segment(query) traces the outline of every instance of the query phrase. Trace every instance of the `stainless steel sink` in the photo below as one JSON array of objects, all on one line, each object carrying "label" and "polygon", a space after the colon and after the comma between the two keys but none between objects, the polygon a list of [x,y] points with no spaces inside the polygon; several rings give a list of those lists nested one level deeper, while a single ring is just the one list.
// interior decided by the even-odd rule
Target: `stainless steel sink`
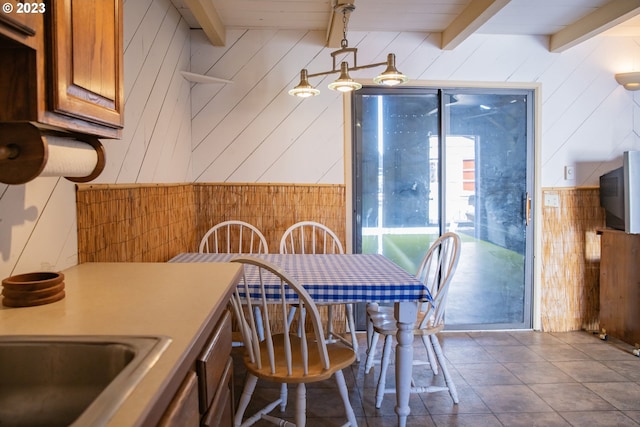
[{"label": "stainless steel sink", "polygon": [[155,362],[170,342],[170,338],[155,336],[144,337],[138,336],[0,336],[0,426],[28,427],[41,426],[100,426],[105,424]]}]

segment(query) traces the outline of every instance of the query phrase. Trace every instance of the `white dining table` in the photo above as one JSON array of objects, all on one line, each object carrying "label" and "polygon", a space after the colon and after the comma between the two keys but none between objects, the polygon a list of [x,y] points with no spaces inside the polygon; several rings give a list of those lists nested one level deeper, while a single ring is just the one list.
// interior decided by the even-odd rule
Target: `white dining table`
[{"label": "white dining table", "polygon": [[[302,285],[316,302],[341,304],[364,302],[394,302],[394,313],[398,326],[396,350],[396,395],[397,403],[395,410],[398,416],[398,425],[404,427],[410,411],[409,404],[413,355],[413,329],[417,316],[419,302],[430,301],[431,297],[426,286],[418,279],[382,255],[376,254],[260,254],[251,255],[278,265]],[[204,262],[227,262],[240,255],[229,254],[181,253],[169,260],[169,262],[193,263]]]}]

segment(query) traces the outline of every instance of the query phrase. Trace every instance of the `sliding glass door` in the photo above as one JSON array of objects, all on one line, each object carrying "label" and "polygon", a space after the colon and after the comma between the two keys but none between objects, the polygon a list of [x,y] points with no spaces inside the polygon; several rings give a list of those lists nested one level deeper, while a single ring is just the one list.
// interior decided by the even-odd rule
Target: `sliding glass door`
[{"label": "sliding glass door", "polygon": [[353,95],[353,222],[353,247],[355,252],[384,254],[411,273],[415,272],[422,257],[432,242],[445,231],[456,231],[463,239],[461,260],[451,286],[446,315],[447,328],[454,329],[531,328],[531,304],[532,226],[529,221],[531,209],[530,195],[533,188],[533,117],[532,92],[524,90],[475,89],[445,90],[417,88],[392,89],[366,88]]}]

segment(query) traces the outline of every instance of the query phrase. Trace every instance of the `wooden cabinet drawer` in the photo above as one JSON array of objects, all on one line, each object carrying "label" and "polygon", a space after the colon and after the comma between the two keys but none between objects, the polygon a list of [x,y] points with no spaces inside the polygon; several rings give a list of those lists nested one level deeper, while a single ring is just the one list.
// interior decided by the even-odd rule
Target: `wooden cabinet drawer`
[{"label": "wooden cabinet drawer", "polygon": [[219,388],[208,411],[204,416],[202,422],[202,427],[231,427],[233,424],[233,418],[234,414],[233,407],[234,400],[233,393],[233,362],[230,357],[225,365]]},{"label": "wooden cabinet drawer", "polygon": [[196,427],[200,425],[200,418],[198,394],[198,382],[195,372],[190,371],[186,377],[160,421],[159,426],[164,427]]},{"label": "wooden cabinet drawer", "polygon": [[218,389],[221,386],[226,366],[225,362],[229,359],[231,353],[232,339],[231,314],[227,309],[222,316],[210,339],[196,362],[196,368],[198,376],[200,403],[200,412],[204,414],[211,405]]}]

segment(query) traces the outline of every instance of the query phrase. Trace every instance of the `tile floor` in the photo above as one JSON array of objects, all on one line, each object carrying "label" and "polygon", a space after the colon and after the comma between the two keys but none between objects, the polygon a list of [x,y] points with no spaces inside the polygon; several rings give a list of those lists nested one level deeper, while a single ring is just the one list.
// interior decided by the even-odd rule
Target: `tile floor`
[{"label": "tile floor", "polygon": [[[440,340],[459,394],[460,403],[455,406],[447,392],[412,394],[410,398],[411,413],[407,426],[547,426],[640,426],[640,358],[631,354],[632,347],[613,339],[604,342],[591,332],[547,333],[527,331],[511,332],[445,332],[440,334]],[[352,404],[360,426],[376,427],[398,425],[394,410],[395,394],[386,394],[381,409],[375,409],[375,388],[380,365],[375,365],[369,374],[364,375],[365,337],[363,332],[359,337],[362,362],[353,364],[345,373]],[[333,379],[307,387],[307,426],[338,426],[345,422],[343,408]],[[234,351],[235,365],[235,397],[237,401],[242,390],[244,375],[241,359],[242,349],[237,347]],[[254,400],[263,401],[278,394],[278,387],[259,381]],[[441,382],[442,373],[434,378],[428,367],[413,368],[417,381]],[[289,390],[289,403],[285,416],[293,420],[293,389]],[[416,340],[414,355],[425,354],[421,342]],[[386,384],[393,385],[393,366]],[[256,426],[273,425],[261,420]]]}]

